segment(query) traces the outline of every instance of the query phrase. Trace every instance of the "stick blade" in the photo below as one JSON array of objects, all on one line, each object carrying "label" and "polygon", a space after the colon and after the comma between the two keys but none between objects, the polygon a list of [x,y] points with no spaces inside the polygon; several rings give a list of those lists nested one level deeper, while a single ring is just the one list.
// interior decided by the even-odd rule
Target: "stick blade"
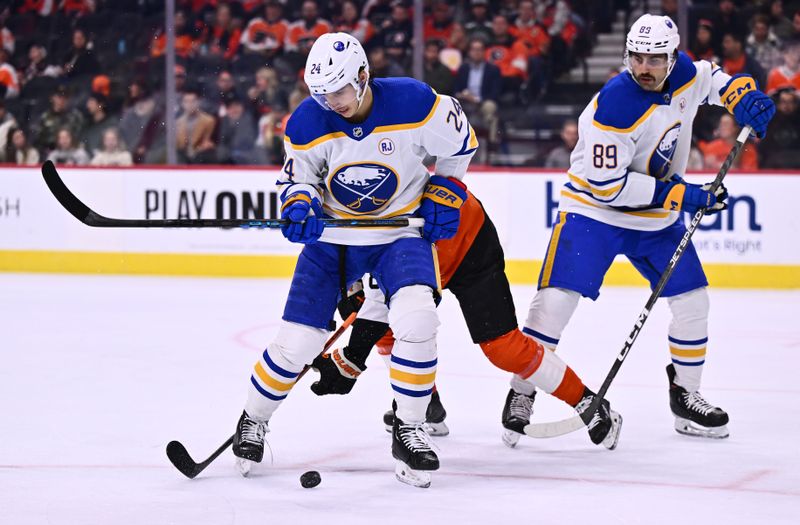
[{"label": "stick blade", "polygon": [[534,438],[552,438],[570,433],[585,427],[586,426],[580,416],[573,416],[572,418],[554,422],[529,424],[524,427],[525,434]]},{"label": "stick blade", "polygon": [[195,478],[199,472],[197,468],[197,464],[191,457],[183,444],[177,441],[170,441],[166,448],[166,454],[171,463],[183,474],[190,479]]},{"label": "stick blade", "polygon": [[80,221],[86,223],[87,218],[92,214],[91,210],[78,199],[68,188],[60,177],[52,161],[48,160],[43,163],[41,170],[44,180],[51,192],[59,202],[66,210]]}]

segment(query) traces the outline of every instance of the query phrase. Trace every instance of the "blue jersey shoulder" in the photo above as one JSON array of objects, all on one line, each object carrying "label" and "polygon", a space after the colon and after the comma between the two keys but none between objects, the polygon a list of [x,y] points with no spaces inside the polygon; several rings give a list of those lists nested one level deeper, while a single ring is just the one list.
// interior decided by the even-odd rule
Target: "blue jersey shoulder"
[{"label": "blue jersey shoulder", "polygon": [[689,56],[683,52],[679,52],[677,61],[669,77],[669,88],[671,94],[692,82],[696,76],[697,72],[695,64]]},{"label": "blue jersey shoulder", "polygon": [[297,107],[288,120],[285,133],[293,145],[302,145],[307,144],[320,137],[336,131],[330,124],[326,116],[327,111],[323,108],[314,100],[309,96]]},{"label": "blue jersey shoulder", "polygon": [[621,73],[606,83],[598,95],[594,119],[597,124],[622,131],[631,131],[654,105],[665,105],[669,104],[674,93],[692,82],[696,75],[696,68],[690,57],[683,52],[679,52],[675,65],[668,78],[668,90],[664,92],[654,92],[646,91],[639,86],[628,71]]},{"label": "blue jersey shoulder", "polygon": [[649,93],[643,90],[634,80],[630,73],[626,71],[619,74],[607,82],[601,90],[597,98],[594,117],[595,123],[622,131],[627,131],[634,126],[655,102],[653,97],[654,93]]},{"label": "blue jersey shoulder", "polygon": [[420,122],[428,116],[436,101],[436,94],[430,86],[423,82],[411,78],[398,77],[374,80],[374,88],[381,92],[382,103],[380,109],[380,125],[408,124]]}]

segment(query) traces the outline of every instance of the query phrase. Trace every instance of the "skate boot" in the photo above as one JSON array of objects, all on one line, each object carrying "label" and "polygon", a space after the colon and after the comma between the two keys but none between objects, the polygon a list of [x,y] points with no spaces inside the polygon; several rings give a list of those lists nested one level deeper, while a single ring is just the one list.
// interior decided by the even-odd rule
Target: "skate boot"
[{"label": "skate boot", "polygon": [[[592,442],[598,445],[602,444],[607,449],[612,450],[616,448],[618,441],[622,423],[622,416],[618,413],[610,409],[610,403],[604,398],[599,407],[588,422],[587,425],[589,435]],[[582,398],[575,408],[585,421],[584,413],[588,410],[595,397],[594,393],[586,387]]]},{"label": "skate boot", "polygon": [[425,488],[429,487],[431,480],[430,471],[439,470],[439,460],[432,448],[430,437],[426,430],[425,424],[407,424],[395,416],[392,434],[392,455],[397,460],[395,472],[398,480],[416,487]]},{"label": "skate boot", "polygon": [[502,438],[503,442],[510,448],[514,448],[524,433],[524,427],[530,423],[530,419],[533,411],[532,407],[535,399],[535,390],[530,396],[516,392],[513,388],[510,389],[506,399],[502,414],[502,424],[505,429]]},{"label": "skate boot", "polygon": [[237,424],[232,446],[233,453],[237,457],[236,466],[241,475],[246,477],[249,473],[254,463],[258,463],[262,461],[264,452],[265,435],[269,430],[267,421],[258,421],[250,418],[244,410]]},{"label": "skate boot", "polygon": [[723,410],[710,404],[697,392],[690,392],[675,383],[675,367],[671,364],[666,367],[670,385],[670,407],[675,417],[675,430],[679,433],[686,435],[719,439],[729,437],[729,432],[727,426],[729,419],[728,414]]},{"label": "skate boot", "polygon": [[[449,435],[449,429],[444,421],[446,417],[446,411],[441,402],[438,391],[434,391],[426,411],[426,420],[424,424],[429,435],[438,437]],[[384,413],[383,418],[386,431],[391,433],[393,428],[394,418],[394,412],[396,408],[396,404],[393,400],[392,409]]]}]

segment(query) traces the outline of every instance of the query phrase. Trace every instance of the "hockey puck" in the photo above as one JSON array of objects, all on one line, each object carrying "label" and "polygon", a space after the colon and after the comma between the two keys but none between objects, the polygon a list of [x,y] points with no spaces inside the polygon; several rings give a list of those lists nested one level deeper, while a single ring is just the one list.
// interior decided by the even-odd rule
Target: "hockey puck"
[{"label": "hockey puck", "polygon": [[311,488],[315,487],[321,483],[321,477],[318,471],[307,471],[301,475],[300,479],[301,485],[305,488]]}]

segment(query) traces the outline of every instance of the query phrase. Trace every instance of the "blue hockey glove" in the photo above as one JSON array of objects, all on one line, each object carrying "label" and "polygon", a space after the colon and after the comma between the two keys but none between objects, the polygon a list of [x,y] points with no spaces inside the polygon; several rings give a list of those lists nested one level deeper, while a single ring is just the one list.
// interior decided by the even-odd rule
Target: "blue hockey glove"
[{"label": "blue hockey glove", "polygon": [[312,198],[307,191],[298,191],[288,196],[282,206],[280,218],[291,222],[281,227],[282,234],[292,242],[307,244],[314,243],[319,239],[326,225],[318,218],[322,218],[322,208],[318,199]]},{"label": "blue hockey glove", "polygon": [[708,216],[727,208],[726,200],[728,196],[727,190],[722,183],[714,194],[710,192],[711,184],[698,185],[685,182],[680,176],[674,175],[669,182],[656,181],[653,203],[660,205],[666,209],[674,211],[683,210],[693,215],[698,209],[705,208]]},{"label": "blue hockey glove", "polygon": [[417,211],[417,215],[425,219],[425,224],[423,228],[422,237],[432,243],[442,239],[449,239],[456,235],[460,219],[460,209],[468,196],[465,185],[457,179],[435,175],[431,177],[423,193],[421,205]]},{"label": "blue hockey glove", "polygon": [[768,124],[775,114],[776,108],[770,97],[758,90],[756,81],[748,75],[738,74],[732,77],[720,91],[720,97],[726,109],[733,114],[738,124],[742,126],[750,125],[758,138],[765,138]]}]

